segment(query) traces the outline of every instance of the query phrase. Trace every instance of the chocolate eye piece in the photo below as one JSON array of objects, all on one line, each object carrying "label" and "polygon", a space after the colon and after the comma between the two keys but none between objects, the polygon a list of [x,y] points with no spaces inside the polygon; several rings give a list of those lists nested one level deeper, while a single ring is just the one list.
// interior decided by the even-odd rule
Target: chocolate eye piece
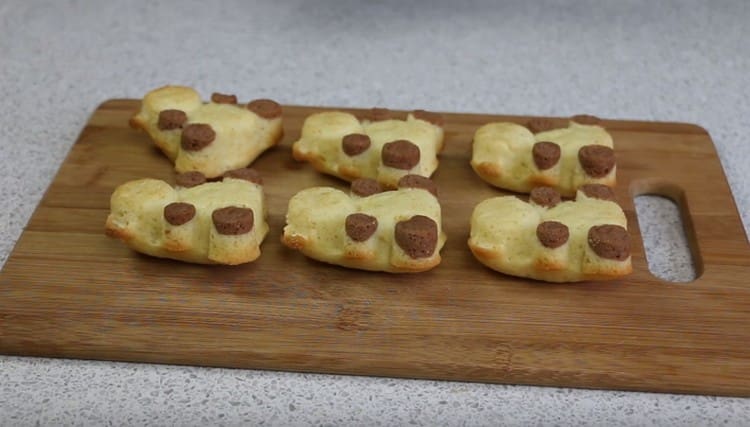
[{"label": "chocolate eye piece", "polygon": [[535,187],[530,193],[530,202],[543,207],[551,208],[555,206],[561,202],[561,197],[559,193],[554,189],[550,187],[543,187]]},{"label": "chocolate eye piece", "polygon": [[626,260],[630,255],[630,243],[628,233],[626,229],[618,225],[607,224],[591,227],[588,231],[588,243],[592,250],[599,256],[603,258],[621,261]]},{"label": "chocolate eye piece", "polygon": [[345,153],[349,156],[355,156],[362,153],[368,149],[371,145],[371,141],[369,136],[362,134],[348,134],[342,138],[342,148]]},{"label": "chocolate eye piece", "polygon": [[164,207],[163,213],[165,220],[170,224],[176,226],[183,225],[193,219],[196,213],[196,209],[192,204],[181,202],[173,202]]},{"label": "chocolate eye piece", "polygon": [[569,238],[569,231],[567,226],[557,221],[546,221],[541,223],[537,226],[536,233],[538,239],[543,246],[553,249],[561,246],[567,242]]},{"label": "chocolate eye piece", "polygon": [[231,178],[244,180],[252,182],[256,184],[263,185],[263,180],[261,174],[256,170],[252,168],[241,168],[239,169],[231,170],[224,173],[223,176],[225,178]]},{"label": "chocolate eye piece", "polygon": [[381,186],[375,179],[369,178],[360,178],[353,181],[351,185],[351,192],[356,195],[361,197],[365,197],[382,192],[383,190]]},{"label": "chocolate eye piece", "polygon": [[209,145],[214,141],[216,134],[209,124],[189,124],[184,129],[181,138],[181,145],[184,150],[193,151],[198,151],[203,149]]},{"label": "chocolate eye piece", "polygon": [[381,108],[375,107],[370,110],[365,114],[365,118],[371,121],[381,121],[388,120],[392,118],[392,114],[390,110],[386,108]]},{"label": "chocolate eye piece", "polygon": [[560,123],[559,124],[557,120],[545,118],[532,118],[527,122],[526,127],[533,133],[538,133],[547,131],[555,129],[562,127]]},{"label": "chocolate eye piece", "polygon": [[551,168],[557,164],[561,155],[561,150],[558,144],[551,142],[544,141],[535,143],[532,149],[533,160],[538,169],[542,170],[546,170]]},{"label": "chocolate eye piece", "polygon": [[579,190],[583,192],[587,197],[610,201],[615,201],[615,195],[612,189],[606,185],[600,184],[586,184],[579,187]]},{"label": "chocolate eye piece", "polygon": [[374,234],[378,226],[378,222],[375,217],[361,213],[355,213],[347,216],[345,222],[345,229],[347,234],[353,241],[360,242],[366,241],[368,239]]},{"label": "chocolate eye piece", "polygon": [[591,115],[581,114],[572,116],[570,120],[576,123],[584,125],[597,125],[602,121],[598,117]]},{"label": "chocolate eye piece", "polygon": [[423,189],[428,191],[437,197],[437,185],[430,179],[420,175],[412,174],[408,174],[399,179],[398,184],[397,183],[398,188],[418,188]]},{"label": "chocolate eye piece", "polygon": [[247,104],[247,109],[253,112],[259,116],[266,119],[272,119],[280,117],[282,114],[282,109],[281,105],[274,101],[269,99],[258,99],[252,101]]},{"label": "chocolate eye piece", "polygon": [[177,175],[175,180],[177,186],[188,188],[200,185],[206,182],[206,177],[201,172],[197,171],[191,171],[183,173]]},{"label": "chocolate eye piece", "polygon": [[398,169],[405,170],[409,170],[418,164],[420,159],[420,151],[418,146],[411,142],[406,140],[398,140],[384,144],[381,154],[382,161],[384,165]]},{"label": "chocolate eye piece", "polygon": [[615,167],[615,158],[614,151],[609,147],[601,145],[588,145],[580,148],[578,155],[579,161],[585,173],[589,176],[595,178],[600,178],[606,176]]},{"label": "chocolate eye piece", "polygon": [[444,118],[441,114],[433,112],[422,110],[415,110],[413,113],[414,118],[428,122],[434,125],[442,127],[444,124]]},{"label": "chocolate eye piece", "polygon": [[182,128],[183,124],[187,121],[187,116],[185,112],[180,110],[172,109],[169,109],[160,111],[158,118],[157,127],[161,130],[172,130]]},{"label": "chocolate eye piece", "polygon": [[432,256],[435,251],[438,239],[438,228],[436,222],[427,216],[417,215],[407,220],[398,222],[395,227],[395,240],[399,247],[410,257],[414,259],[425,258]]},{"label": "chocolate eye piece", "polygon": [[213,103],[228,104],[237,104],[237,97],[234,95],[217,93],[213,93],[211,96],[211,100]]},{"label": "chocolate eye piece", "polygon": [[212,216],[213,223],[218,233],[224,235],[239,235],[247,233],[253,229],[254,223],[254,213],[252,209],[239,207],[230,206],[230,207],[221,208],[213,211]]}]

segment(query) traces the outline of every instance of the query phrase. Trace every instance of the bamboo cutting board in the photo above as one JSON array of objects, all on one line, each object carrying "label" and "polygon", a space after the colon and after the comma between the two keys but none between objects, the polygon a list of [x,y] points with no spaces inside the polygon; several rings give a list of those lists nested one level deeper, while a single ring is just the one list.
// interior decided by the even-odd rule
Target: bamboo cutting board
[{"label": "bamboo cutting board", "polygon": [[[323,108],[285,107],[285,140],[254,163],[265,177],[271,229],[258,262],[238,267],[202,266],[140,256],[102,233],[110,196],[115,186],[134,178],[153,177],[173,182],[172,167],[143,134],[128,128],[127,121],[140,104],[133,100],[112,100],[100,105],[81,134],[30,221],[0,275],[0,353],[8,354],[406,377],[597,388],[750,396],[750,247],[710,137],[702,128],[689,124],[605,121],[614,138],[618,157],[617,196],[627,215],[633,246],[634,274],[615,282],[555,285],[508,277],[485,268],[474,259],[466,245],[471,210],[479,201],[503,193],[483,183],[469,167],[470,144],[474,130],[488,121],[506,120],[524,123],[529,117],[446,114],[446,147],[434,178],[439,185],[448,241],[442,252],[443,264],[431,271],[411,276],[361,272],[318,263],[282,246],[279,241],[288,199],[298,190],[315,185],[347,186],[343,182],[319,174],[292,159],[289,145],[298,137],[303,117]],[[632,197],[642,193],[666,194],[681,205],[700,278],[689,284],[668,283],[652,276],[647,267]]]}]

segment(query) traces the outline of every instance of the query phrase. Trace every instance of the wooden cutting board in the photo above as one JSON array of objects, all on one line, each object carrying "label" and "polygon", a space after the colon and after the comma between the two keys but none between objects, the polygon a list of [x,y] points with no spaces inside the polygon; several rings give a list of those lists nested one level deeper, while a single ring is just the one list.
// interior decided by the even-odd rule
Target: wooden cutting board
[{"label": "wooden cutting board", "polygon": [[[30,221],[0,275],[0,353],[8,354],[490,382],[750,396],[750,248],[712,141],[706,131],[695,125],[608,120],[604,123],[615,139],[618,160],[617,196],[627,214],[633,246],[634,273],[621,281],[558,285],[513,278],[489,270],[476,261],[467,248],[470,212],[479,201],[503,193],[483,183],[469,167],[472,133],[485,122],[503,120],[525,123],[529,117],[446,114],[446,147],[434,178],[440,187],[447,241],[439,268],[417,275],[394,275],[350,270],[311,261],[279,244],[287,201],[297,190],[316,185],[348,186],[291,159],[290,144],[298,137],[303,117],[325,108],[285,107],[285,140],[253,164],[264,174],[272,227],[258,262],[238,267],[192,265],[138,255],[103,233],[111,191],[118,185],[132,179],[151,176],[173,182],[172,167],[143,134],[128,128],[127,121],[140,105],[136,100],[112,100],[100,105],[81,134]],[[666,194],[681,204],[700,277],[688,284],[668,283],[654,277],[647,268],[632,196],[643,193]]]}]

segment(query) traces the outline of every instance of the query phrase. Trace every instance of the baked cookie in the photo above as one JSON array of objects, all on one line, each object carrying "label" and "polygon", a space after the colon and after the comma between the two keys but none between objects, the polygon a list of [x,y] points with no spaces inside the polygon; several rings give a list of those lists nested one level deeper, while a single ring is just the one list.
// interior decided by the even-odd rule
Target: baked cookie
[{"label": "baked cookie", "polygon": [[398,272],[419,272],[431,269],[441,263],[440,251],[446,239],[441,224],[441,209],[435,194],[436,189],[429,179],[415,175],[408,175],[401,178],[398,189],[382,192],[378,183],[371,178],[354,181],[351,195],[332,187],[319,187],[304,189],[290,199],[282,241],[285,245],[317,260],[352,268],[375,271]]},{"label": "baked cookie", "polygon": [[388,188],[395,188],[400,178],[409,174],[414,174],[429,177],[438,167],[437,155],[443,148],[443,119],[440,114],[417,110],[408,114],[406,120],[395,119],[388,109],[373,108],[361,121],[352,114],[338,111],[317,113],[306,118],[301,133],[300,139],[293,144],[293,156],[297,161],[309,161],[316,170],[350,181],[360,178],[372,178]]},{"label": "baked cookie", "polygon": [[[612,138],[593,116],[575,116],[565,128],[555,128],[555,121],[533,120],[526,127],[513,123],[502,122],[486,124],[477,130],[474,137],[471,165],[478,175],[487,182],[500,188],[526,193],[538,186],[551,186],[567,197],[572,197],[580,186],[586,184],[601,184],[614,187],[616,179],[616,169]],[[530,129],[539,132],[534,134]]]},{"label": "baked cookie", "polygon": [[226,173],[222,181],[206,182],[205,176],[196,171],[178,175],[175,188],[163,181],[154,179],[140,179],[120,185],[111,196],[111,211],[106,222],[106,233],[123,241],[134,250],[153,256],[197,263],[234,265],[254,261],[260,254],[260,245],[268,231],[262,182],[258,173],[252,169],[239,169]]},{"label": "baked cookie", "polygon": [[615,202],[613,192],[609,187],[599,184],[587,184],[578,189],[575,201],[561,201],[559,193],[548,187],[539,187],[532,190],[528,204],[513,195],[488,199],[478,204],[472,213],[469,247],[477,259],[488,267],[503,273],[553,282],[573,282],[587,280],[611,279],[628,274],[632,271],[629,240],[626,217],[620,206]]},{"label": "baked cookie", "polygon": [[149,92],[143,99],[141,109],[129,122],[132,127],[145,130],[160,149],[174,164],[177,172],[199,171],[209,178],[220,177],[224,172],[249,165],[264,151],[278,143],[282,135],[281,106],[272,100],[259,99],[242,106],[238,105],[236,96],[214,93],[209,103],[203,103],[198,93],[189,87],[175,86],[165,86]]}]

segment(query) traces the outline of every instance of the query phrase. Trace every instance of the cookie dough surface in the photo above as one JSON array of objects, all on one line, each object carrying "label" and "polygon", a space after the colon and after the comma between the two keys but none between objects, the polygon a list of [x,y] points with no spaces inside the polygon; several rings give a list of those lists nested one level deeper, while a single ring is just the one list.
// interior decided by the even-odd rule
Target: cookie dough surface
[{"label": "cookie dough surface", "polygon": [[616,278],[632,272],[626,217],[619,205],[610,199],[611,194],[605,186],[588,186],[578,192],[575,200],[560,202],[553,189],[533,190],[530,203],[513,196],[498,197],[485,200],[476,206],[471,217],[471,229],[468,245],[477,259],[490,268],[506,274],[554,282],[570,282]]},{"label": "cookie dough surface", "polygon": [[409,173],[429,177],[438,167],[438,153],[442,150],[443,142],[442,116],[419,110],[409,114],[405,120],[394,119],[387,109],[373,109],[367,118],[360,120],[352,114],[344,112],[324,112],[311,115],[304,122],[300,139],[293,144],[293,154],[296,160],[310,162],[314,168],[320,172],[333,175],[348,181],[352,181],[358,178],[372,178],[388,188],[395,188],[399,179]]},{"label": "cookie dough surface", "polygon": [[[473,144],[471,164],[476,173],[487,182],[497,187],[527,194],[536,186],[549,186],[554,188],[564,196],[572,197],[580,186],[586,184],[603,184],[611,187],[615,185],[616,175],[612,138],[604,128],[596,124],[580,124],[592,122],[577,118],[579,122],[570,121],[568,127],[541,131],[535,134],[526,127],[513,123],[506,122],[490,123],[481,127],[476,131]],[[546,128],[535,124],[532,129],[538,130]]]},{"label": "cookie dough surface", "polygon": [[260,255],[260,245],[268,231],[264,193],[256,172],[247,169],[229,172],[221,182],[206,182],[194,173],[177,179],[178,185],[174,188],[164,181],[153,179],[140,179],[120,185],[111,196],[110,206],[111,211],[106,222],[106,234],[121,240],[134,250],[152,256],[205,264],[241,264],[256,260]]},{"label": "cookie dough surface", "polygon": [[255,160],[261,153],[279,142],[282,135],[281,106],[270,100],[256,100],[244,105],[237,105],[235,95],[213,94],[210,103],[203,103],[198,93],[189,87],[177,86],[167,86],[150,91],[143,99],[141,109],[130,121],[131,126],[145,130],[159,149],[174,163],[176,172],[199,171],[209,178],[219,177],[227,171],[247,166]]},{"label": "cookie dough surface", "polygon": [[398,272],[417,272],[429,270],[441,262],[440,251],[446,240],[441,224],[441,210],[437,199],[430,190],[416,186],[404,186],[396,190],[361,196],[354,191],[351,195],[332,187],[317,187],[303,190],[290,199],[282,240],[284,244],[316,260],[352,268],[375,271]]}]

